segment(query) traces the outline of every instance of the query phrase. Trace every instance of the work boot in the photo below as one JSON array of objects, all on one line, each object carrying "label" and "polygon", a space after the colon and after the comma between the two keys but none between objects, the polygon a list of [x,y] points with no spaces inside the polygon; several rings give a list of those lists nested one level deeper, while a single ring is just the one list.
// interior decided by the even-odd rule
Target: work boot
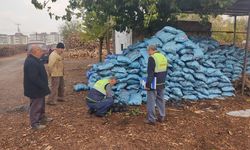
[{"label": "work boot", "polygon": [[58,98],[57,101],[60,102],[65,102],[64,98]]},{"label": "work boot", "polygon": [[161,123],[163,123],[165,120],[165,118],[160,116],[158,116],[156,120],[157,121]]},{"label": "work boot", "polygon": [[148,119],[144,120],[144,123],[150,125],[154,125],[152,126],[156,125],[156,123],[148,120],[146,120]]},{"label": "work boot", "polygon": [[46,128],[46,125],[36,124],[38,125],[35,125],[31,128],[35,130],[40,130]]},{"label": "work boot", "polygon": [[90,115],[94,114],[96,111],[92,109],[89,109],[88,112]]},{"label": "work boot", "polygon": [[53,118],[47,117],[46,116],[44,117],[40,120],[40,124],[44,125],[45,124],[53,121]]}]

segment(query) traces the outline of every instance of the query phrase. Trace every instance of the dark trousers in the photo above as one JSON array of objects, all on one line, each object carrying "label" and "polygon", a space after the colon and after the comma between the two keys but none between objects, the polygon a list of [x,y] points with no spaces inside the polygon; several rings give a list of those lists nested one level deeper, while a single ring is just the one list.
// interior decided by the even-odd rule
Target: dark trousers
[{"label": "dark trousers", "polygon": [[44,117],[45,117],[45,97],[40,98],[30,99],[30,122],[32,127],[33,127],[38,124],[39,124],[40,120]]},{"label": "dark trousers", "polygon": [[97,101],[96,103],[87,102],[87,104],[89,108],[91,111],[95,111],[96,113],[96,115],[105,115],[109,109],[110,109],[114,102],[113,98],[107,98],[101,101]]},{"label": "dark trousers", "polygon": [[54,103],[55,102],[58,100],[64,100],[64,78],[62,77],[51,77],[51,94],[49,95],[48,102]]}]

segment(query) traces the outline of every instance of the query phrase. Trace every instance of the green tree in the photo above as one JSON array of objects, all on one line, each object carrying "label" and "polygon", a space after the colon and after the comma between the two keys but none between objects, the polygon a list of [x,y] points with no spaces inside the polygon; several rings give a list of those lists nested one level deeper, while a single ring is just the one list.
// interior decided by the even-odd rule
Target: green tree
[{"label": "green tree", "polygon": [[227,8],[237,0],[69,0],[69,4],[65,10],[66,14],[60,17],[55,15],[56,14],[51,13],[51,7],[47,5],[48,1],[55,2],[58,0],[47,0],[43,3],[40,3],[36,0],[32,0],[32,2],[36,8],[42,9],[43,8],[47,8],[51,16],[53,16],[57,19],[61,18],[70,20],[72,17],[72,15],[76,15],[78,17],[83,17],[86,12],[90,12],[94,11],[98,17],[101,22],[106,22],[110,16],[113,18],[114,24],[114,28],[119,31],[123,31],[129,28],[130,29],[140,32],[145,31],[150,32],[154,32],[158,30],[164,26],[169,22],[177,19],[176,15],[180,13],[184,10],[190,10],[194,11],[197,10],[203,20],[208,20],[207,15],[211,9],[220,9]]}]

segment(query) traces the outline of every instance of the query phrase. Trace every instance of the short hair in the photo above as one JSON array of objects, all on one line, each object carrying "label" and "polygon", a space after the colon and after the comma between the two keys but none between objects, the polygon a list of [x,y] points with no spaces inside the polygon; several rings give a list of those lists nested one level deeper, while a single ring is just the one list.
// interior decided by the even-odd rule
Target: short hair
[{"label": "short hair", "polygon": [[30,50],[30,53],[34,53],[35,50],[43,50],[37,45],[33,45]]},{"label": "short hair", "polygon": [[60,43],[57,44],[56,48],[59,48],[64,49],[65,47],[65,45],[64,44],[60,42]]},{"label": "short hair", "polygon": [[157,49],[155,45],[152,45],[148,46],[147,50],[148,48],[148,50],[152,49],[152,50],[156,51]]},{"label": "short hair", "polygon": [[116,80],[118,79],[114,76],[113,76],[108,79],[112,80]]}]

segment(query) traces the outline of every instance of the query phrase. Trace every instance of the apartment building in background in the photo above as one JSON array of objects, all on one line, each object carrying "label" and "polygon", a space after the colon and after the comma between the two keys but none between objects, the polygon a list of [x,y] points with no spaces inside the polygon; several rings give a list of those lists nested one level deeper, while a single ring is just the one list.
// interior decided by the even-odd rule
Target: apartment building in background
[{"label": "apartment building in background", "polygon": [[23,33],[16,33],[13,35],[0,34],[0,45],[12,45],[27,44],[28,42],[28,36],[26,35],[21,34]]}]

